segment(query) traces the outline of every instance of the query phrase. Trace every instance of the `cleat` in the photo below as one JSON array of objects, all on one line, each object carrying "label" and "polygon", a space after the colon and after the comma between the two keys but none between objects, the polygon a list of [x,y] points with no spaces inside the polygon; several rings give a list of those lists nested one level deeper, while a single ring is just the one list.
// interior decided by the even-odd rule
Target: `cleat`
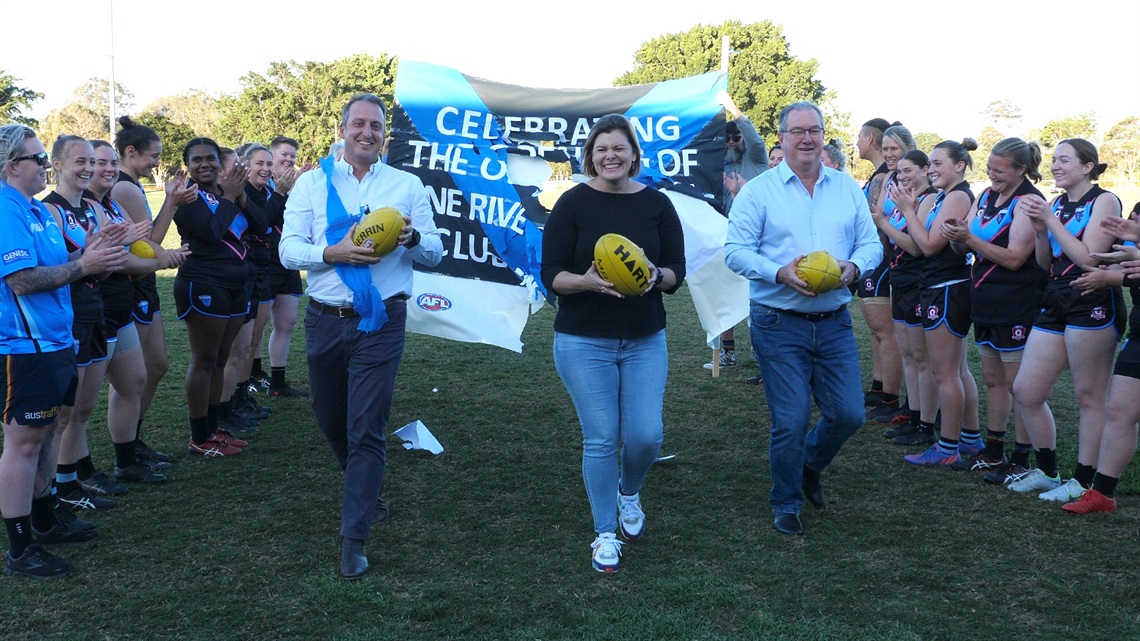
[{"label": "cleat", "polygon": [[115,465],[114,474],[117,479],[145,484],[155,484],[165,482],[168,477],[157,473],[147,465],[137,462],[125,468]]},{"label": "cleat", "polygon": [[904,460],[909,463],[922,466],[938,466],[949,467],[959,461],[959,455],[957,451],[947,454],[942,451],[938,445],[933,445],[925,451],[919,454],[905,456]]},{"label": "cleat", "polygon": [[1008,464],[1007,460],[1003,457],[996,459],[990,458],[983,453],[971,456],[963,456],[960,449],[960,457],[958,462],[954,463],[951,467],[956,470],[975,471],[980,471],[993,470],[999,468]]},{"label": "cleat", "polygon": [[59,500],[66,507],[73,509],[83,509],[97,511],[114,508],[116,504],[113,500],[89,495],[82,487],[64,496],[59,496]]},{"label": "cleat", "polygon": [[6,561],[2,571],[4,575],[20,575],[42,580],[48,580],[57,578],[67,575],[72,569],[72,565],[49,552],[40,545],[33,544],[26,549],[23,555],[17,558],[12,558],[10,550],[6,556]]},{"label": "cleat", "polygon": [[226,444],[223,440],[216,439],[216,435],[212,435],[208,440],[201,444],[197,444],[191,439],[188,445],[188,451],[193,454],[199,454],[208,458],[212,458],[228,456],[234,456],[241,453],[242,449]]},{"label": "cleat", "polygon": [[171,458],[169,455],[155,450],[140,439],[136,439],[135,446],[137,456],[148,461],[169,462]]},{"label": "cleat", "polygon": [[1117,508],[1116,497],[1110,498],[1095,489],[1089,489],[1083,493],[1077,501],[1067,503],[1061,507],[1064,511],[1075,514],[1106,513],[1115,512]]},{"label": "cleat", "polygon": [[87,479],[78,479],[82,488],[93,494],[99,494],[119,496],[128,494],[130,489],[116,482],[109,476],[102,472],[97,472]]},{"label": "cleat", "polygon": [[1087,490],[1075,479],[1071,478],[1059,486],[1055,488],[1039,494],[1039,499],[1048,501],[1052,501],[1068,503],[1077,501]]},{"label": "cleat", "polygon": [[279,398],[297,398],[308,397],[310,396],[309,392],[294,388],[287,384],[285,386],[276,388],[269,388],[268,395]]},{"label": "cleat", "polygon": [[912,432],[908,434],[894,438],[893,442],[897,444],[910,446],[923,445],[930,445],[935,444],[939,438],[932,427],[928,428],[920,425]]},{"label": "cleat", "polygon": [[1014,463],[1009,463],[983,475],[983,480],[988,483],[999,485],[1008,485],[1013,482],[1019,481],[1029,474],[1031,470]]},{"label": "cleat", "polygon": [[1052,477],[1046,475],[1039,468],[1035,468],[1019,480],[1010,482],[1008,486],[1010,490],[1021,493],[1034,492],[1039,493],[1054,489],[1062,485],[1059,475]]}]

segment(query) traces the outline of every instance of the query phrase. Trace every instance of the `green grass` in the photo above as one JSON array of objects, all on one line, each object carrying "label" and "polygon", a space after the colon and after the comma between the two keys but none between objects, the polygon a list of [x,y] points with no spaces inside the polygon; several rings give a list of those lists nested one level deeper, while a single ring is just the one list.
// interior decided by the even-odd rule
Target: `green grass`
[{"label": "green grass", "polygon": [[[441,456],[405,450],[392,438],[385,494],[392,504],[392,519],[375,530],[368,546],[373,572],[360,582],[336,580],[341,476],[303,400],[280,400],[245,454],[229,460],[205,460],[184,454],[188,430],[182,386],[187,360],[184,326],[173,318],[168,276],[162,279],[172,368],[147,419],[146,440],[178,457],[169,482],[160,488],[136,487],[110,512],[94,515],[101,537],[92,544],[59,549],[77,568],[71,577],[51,583],[0,577],[0,637],[7,639],[789,639],[1135,639],[1140,628],[1140,561],[1136,549],[1140,509],[1134,465],[1125,481],[1118,514],[1077,518],[1062,514],[1057,506],[986,485],[975,474],[911,468],[901,461],[902,451],[869,426],[853,437],[825,476],[830,502],[824,510],[804,508],[805,537],[775,534],[768,505],[767,412],[762,390],[744,383],[752,368],[739,366],[714,381],[701,366],[709,358],[688,295],[668,299],[670,371],[665,410],[665,451],[679,453],[676,461],[655,467],[642,496],[649,518],[646,537],[626,548],[620,573],[599,576],[588,565],[592,526],[580,475],[581,437],[571,403],[554,370],[551,355],[551,309],[531,317],[522,354],[409,334],[389,430],[421,418],[447,447]],[[1062,470],[1072,469],[1076,437],[1071,385],[1065,377],[1055,392]],[[96,463],[107,469],[113,458],[101,408],[88,430]],[[302,333],[296,332],[289,370],[294,385],[306,386]],[[738,349],[747,354],[747,331],[740,327]]]}]

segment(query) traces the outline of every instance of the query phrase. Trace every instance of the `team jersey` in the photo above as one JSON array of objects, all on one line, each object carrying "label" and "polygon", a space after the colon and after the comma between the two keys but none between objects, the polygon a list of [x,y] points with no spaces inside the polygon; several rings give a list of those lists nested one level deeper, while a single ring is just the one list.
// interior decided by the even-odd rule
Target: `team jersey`
[{"label": "team jersey", "polygon": [[[863,190],[864,196],[869,198],[870,194],[870,186],[877,176],[889,173],[889,171],[885,162],[880,165],[868,179],[862,188]],[[873,203],[869,203],[869,205],[873,205]]]},{"label": "team jersey", "polygon": [[[132,308],[135,304],[134,278],[126,274],[118,273],[112,273],[101,282],[100,291],[105,308],[112,309]],[[129,218],[116,201],[111,198],[109,192],[101,199],[91,192],[85,191],[83,197],[100,203],[110,224],[122,224],[130,222]]]},{"label": "team jersey", "polygon": [[[923,286],[929,287],[948,282],[970,279],[970,268],[965,256],[957,254],[948,242],[936,255],[927,257],[924,262],[920,279]],[[975,199],[967,181],[963,181],[948,191],[941,192],[935,197],[935,201],[924,222],[925,229],[930,232],[940,212],[941,207],[949,193],[956,191],[964,192],[968,197],[972,206]]]},{"label": "team jersey", "polygon": [[174,215],[174,221],[181,236],[182,243],[189,246],[190,254],[180,266],[177,274],[192,281],[230,287],[246,282],[249,276],[249,268],[246,263],[248,248],[245,238],[251,225],[266,227],[263,208],[249,207],[243,212],[233,201],[218,197],[199,185],[198,197],[191,203],[179,206]]},{"label": "team jersey", "polygon": [[[921,254],[917,256],[911,254],[891,240],[891,246],[887,255],[889,260],[892,287],[901,288],[917,287],[919,283],[919,279],[925,260]],[[907,219],[901,210],[896,207],[894,211],[888,219],[889,224],[896,229],[904,233],[908,232]],[[923,200],[937,192],[932,188],[928,188],[928,190],[919,195],[916,204],[916,208]]]},{"label": "team jersey", "polygon": [[[75,252],[84,249],[88,232],[97,232],[99,227],[98,215],[92,203],[82,199],[79,205],[73,205],[58,193],[54,191],[44,198],[43,202],[60,207],[63,220],[63,232],[68,252]],[[103,301],[101,291],[101,281],[95,277],[87,276],[71,283],[71,300],[75,322],[94,323],[101,322],[103,317]]]},{"label": "team jersey", "polygon": [[[1018,270],[1009,270],[977,253],[971,269],[972,290],[971,305],[971,321],[983,326],[1030,325],[1037,314],[1044,273],[1030,255]],[[1023,179],[1011,198],[1000,206],[996,203],[1000,196],[988,187],[977,200],[975,213],[970,222],[970,230],[972,234],[996,246],[1008,248],[1016,204],[1021,197],[1032,194],[1042,196],[1028,179]]]},{"label": "team jersey", "polygon": [[[1053,215],[1058,218],[1067,231],[1083,243],[1083,236],[1091,219],[1094,202],[1099,195],[1107,193],[1116,199],[1114,195],[1095,185],[1077,202],[1070,202],[1066,193],[1057,198],[1052,206]],[[1052,232],[1049,232],[1052,259],[1050,267],[1050,284],[1062,284],[1066,285],[1081,275],[1083,271],[1064,251]]]},{"label": "team jersey", "polygon": [[143,196],[143,202],[146,207],[148,218],[153,221],[154,218],[153,213],[150,208],[149,202],[146,198],[145,190],[139,182],[121,170],[120,171],[117,182],[127,182],[134,185],[135,187],[139,189]]},{"label": "team jersey", "polygon": [[276,253],[276,247],[272,239],[276,234],[276,243],[280,241],[280,230],[272,228],[270,211],[278,202],[283,219],[284,203],[284,198],[267,187],[257,188],[247,182],[245,186],[245,192],[247,203],[247,208],[258,207],[263,211],[258,218],[265,220],[266,224],[258,227],[251,225],[246,237],[250,252],[250,256],[257,270],[261,271],[268,270],[269,266],[272,261],[272,253]]},{"label": "team jersey", "polygon": [[61,229],[46,206],[38,200],[29,201],[14,188],[0,181],[0,227],[5,230],[0,236],[0,354],[26,354],[52,352],[75,348],[72,333],[73,314],[69,287],[61,287],[48,291],[17,297],[5,279],[12,274],[30,268],[64,265],[70,260]]}]

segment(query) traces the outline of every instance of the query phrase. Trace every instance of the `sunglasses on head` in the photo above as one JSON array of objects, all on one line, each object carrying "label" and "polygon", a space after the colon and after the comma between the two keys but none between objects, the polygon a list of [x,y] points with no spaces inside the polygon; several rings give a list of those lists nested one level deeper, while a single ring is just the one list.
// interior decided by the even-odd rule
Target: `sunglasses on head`
[{"label": "sunglasses on head", "polygon": [[32,160],[42,167],[46,167],[50,164],[47,152],[38,152],[40,153],[17,157],[12,159],[11,162],[14,163],[26,160]]},{"label": "sunglasses on head", "polygon": [[726,134],[726,140],[730,142],[738,142],[742,140],[742,134]]}]

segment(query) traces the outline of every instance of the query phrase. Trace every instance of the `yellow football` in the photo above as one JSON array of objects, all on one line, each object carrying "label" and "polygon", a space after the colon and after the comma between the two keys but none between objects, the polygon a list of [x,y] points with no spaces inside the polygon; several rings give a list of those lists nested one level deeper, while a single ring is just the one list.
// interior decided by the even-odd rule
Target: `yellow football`
[{"label": "yellow football", "polygon": [[796,271],[798,277],[806,283],[809,290],[817,294],[833,290],[839,284],[841,276],[841,269],[838,262],[832,255],[825,251],[819,250],[807,254],[798,264]]},{"label": "yellow football", "polygon": [[363,219],[357,225],[352,241],[358,246],[372,249],[372,255],[382,257],[392,252],[397,246],[400,234],[405,224],[403,216],[398,210],[392,207],[382,207],[365,215]]},{"label": "yellow football", "polygon": [[614,233],[602,235],[595,244],[594,253],[594,261],[598,274],[605,280],[613,284],[616,291],[629,296],[637,296],[649,288],[649,262],[641,248],[624,236]]},{"label": "yellow football", "polygon": [[137,256],[150,259],[155,258],[156,255],[152,246],[145,240],[140,239],[129,245],[129,252]]}]

